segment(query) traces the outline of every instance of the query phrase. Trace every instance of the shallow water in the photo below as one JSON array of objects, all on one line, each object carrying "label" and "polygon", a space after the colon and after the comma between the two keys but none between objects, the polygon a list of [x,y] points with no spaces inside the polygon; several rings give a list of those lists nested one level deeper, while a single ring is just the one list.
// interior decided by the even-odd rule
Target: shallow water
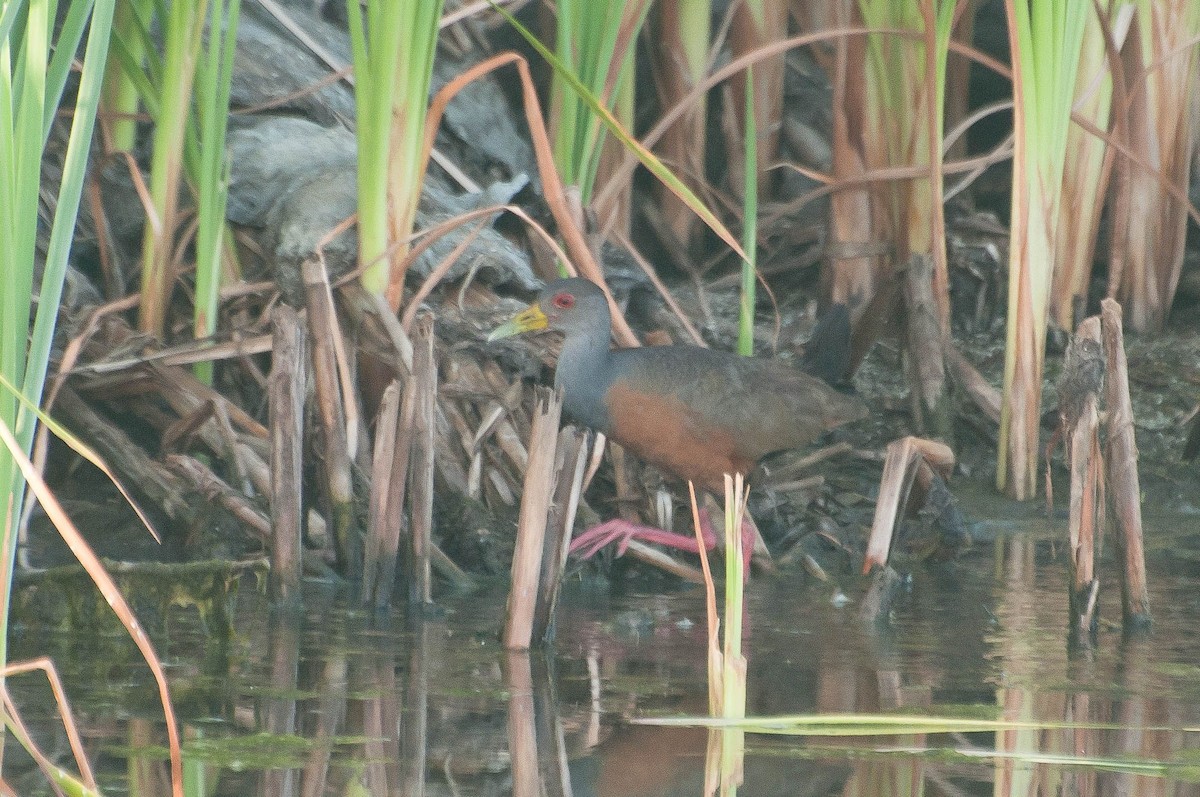
[{"label": "shallow water", "polygon": [[[246,584],[238,598],[233,642],[223,646],[185,613],[157,638],[185,730],[185,758],[199,795],[421,794],[438,795],[560,794],[625,796],[703,794],[706,731],[633,725],[631,718],[705,712],[704,601],[698,589],[665,595],[611,594],[575,585],[565,595],[553,654],[507,655],[496,640],[505,598],[502,589],[443,599],[444,617],[407,625],[398,615],[372,619],[313,587],[303,617],[273,617],[262,597]],[[846,585],[849,603],[832,584],[803,587],[787,575],[753,580],[748,590],[749,714],[913,711],[1032,720],[1114,723],[1121,729],[1078,728],[862,739],[746,736],[743,795],[1200,795],[1200,524],[1195,517],[1147,519],[1153,631],[1123,639],[1115,566],[1107,560],[1101,571],[1101,629],[1093,647],[1068,650],[1065,564],[1046,522],[1030,512],[974,528],[980,541],[956,563],[913,571],[885,629],[865,628],[856,612],[861,586]],[[24,631],[16,655],[49,651],[59,663],[105,793],[167,794],[155,695],[144,667],[98,648],[85,633]],[[19,681],[34,730],[47,727],[34,687]],[[1152,776],[1113,759],[1164,764]],[[17,791],[39,793],[32,774]]]}]

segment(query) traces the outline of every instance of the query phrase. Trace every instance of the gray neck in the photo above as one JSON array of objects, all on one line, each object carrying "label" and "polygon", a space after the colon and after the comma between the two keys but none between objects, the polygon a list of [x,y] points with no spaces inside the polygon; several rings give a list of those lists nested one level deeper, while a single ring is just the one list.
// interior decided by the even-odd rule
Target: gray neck
[{"label": "gray neck", "polygon": [[601,328],[594,328],[584,331],[574,331],[566,336],[556,369],[555,385],[564,391],[564,412],[570,419],[607,434],[610,430],[608,414],[601,399],[600,390],[609,383],[610,355],[610,325],[606,324]]}]

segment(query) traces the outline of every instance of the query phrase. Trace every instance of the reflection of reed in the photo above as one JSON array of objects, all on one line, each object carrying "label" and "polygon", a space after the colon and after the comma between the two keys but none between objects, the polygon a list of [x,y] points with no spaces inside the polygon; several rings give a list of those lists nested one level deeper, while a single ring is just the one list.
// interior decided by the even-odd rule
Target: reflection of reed
[{"label": "reflection of reed", "polygon": [[532,660],[537,738],[540,752],[540,765],[545,783],[545,792],[549,797],[566,796],[572,795],[567,746],[554,674],[555,670],[554,659],[548,655],[538,655]]},{"label": "reflection of reed", "polygon": [[[263,727],[270,734],[281,737],[294,735],[296,731],[296,699],[299,669],[299,617],[292,612],[279,612],[273,616],[269,631],[270,671],[269,677],[272,690],[276,696],[267,698],[260,707]],[[291,797],[296,793],[298,770],[287,768],[272,768],[264,772],[261,794],[265,797]]]},{"label": "reflection of reed", "polygon": [[705,795],[719,794],[723,796],[737,794],[737,790],[744,780],[745,734],[743,730],[727,728],[708,732],[705,765]]},{"label": "reflection of reed", "polygon": [[[1013,538],[997,544],[997,566],[1006,565],[997,613],[1009,628],[1009,633],[1004,636],[1005,649],[998,652],[1003,661],[1003,670],[1020,685],[998,688],[996,698],[1001,710],[1001,719],[1013,721],[1031,721],[1035,718],[1033,696],[1024,680],[1024,670],[1035,657],[1037,641],[1031,637],[1038,627],[1030,599],[1035,589],[1034,541],[1027,538]],[[1036,752],[1038,741],[1036,731],[1028,729],[998,731],[995,738],[995,748],[1000,755],[994,766],[993,794],[997,797],[1015,797],[1035,794],[1034,769],[1011,754]]]},{"label": "reflection of reed", "polygon": [[404,686],[402,702],[403,718],[397,717],[400,735],[397,758],[394,764],[394,776],[391,782],[403,786],[402,793],[411,797],[420,797],[424,796],[427,769],[429,684],[429,639],[434,628],[442,627],[418,620],[412,630],[412,646],[410,651],[407,681]]},{"label": "reflection of reed", "polygon": [[[1007,630],[1000,638],[1001,669],[1006,675],[1006,685],[996,691],[1002,719],[1032,723],[1091,723],[1107,720],[1100,712],[1101,702],[1089,694],[1037,689],[1052,675],[1046,668],[1046,641],[1043,636],[1044,619],[1038,609],[1042,593],[1052,600],[1055,590],[1041,590],[1034,558],[1036,542],[1027,538],[1006,540],[999,559],[1007,564],[997,610]],[[1096,797],[1100,775],[1095,769],[1071,768],[1044,759],[1055,756],[1093,757],[1100,755],[1101,732],[1093,728],[1021,728],[998,732],[995,737],[996,761],[993,768],[993,794],[997,797],[1052,797],[1068,794],[1080,797]],[[1083,680],[1092,664],[1093,648],[1086,646],[1075,649],[1082,655],[1063,676],[1070,681]],[[1074,562],[1073,576],[1091,581],[1090,554],[1086,563]],[[1079,627],[1074,619],[1071,628],[1065,629],[1072,639],[1081,639]],[[1065,635],[1057,641],[1066,650],[1069,642]],[[1075,559],[1078,548],[1069,555]],[[1072,617],[1078,617],[1073,606]]]},{"label": "reflection of reed", "polygon": [[[1155,679],[1164,660],[1159,644],[1138,636],[1126,637],[1116,650],[1115,672],[1101,668],[1112,663],[1112,651],[1070,645],[1066,611],[1047,611],[1057,606],[1058,578],[1045,579],[1047,569],[1035,567],[1035,540],[1007,539],[997,542],[999,586],[996,612],[1002,630],[993,639],[997,670],[1005,677],[996,697],[1004,719],[1040,723],[1097,723],[1118,726],[1114,730],[1079,727],[1008,730],[996,734],[993,793],[997,797],[1116,797],[1200,794],[1200,789],[1171,779],[1169,770],[1156,776],[1135,773],[1132,767],[1173,762],[1194,754],[1198,741],[1172,729],[1196,724],[1177,697],[1155,695]],[[1095,683],[1110,683],[1111,694],[1096,691]]]},{"label": "reflection of reed", "polygon": [[356,701],[358,731],[367,739],[363,746],[363,784],[368,794],[389,794],[389,768],[387,762],[398,761],[399,748],[395,733],[399,720],[394,699],[397,689],[394,667],[372,663],[351,670],[357,675],[354,690],[375,696]]},{"label": "reflection of reed", "polygon": [[[629,725],[620,727],[595,753],[594,766],[585,774],[578,775],[577,786],[581,793],[589,793],[605,797],[648,797],[652,795],[696,795],[702,793],[705,755],[710,732],[702,728],[668,728],[645,725]],[[683,713],[703,713],[703,703],[698,699],[694,704],[680,708]]]},{"label": "reflection of reed", "polygon": [[[1194,757],[1198,742],[1194,734],[1190,736],[1164,728],[1179,728],[1197,725],[1197,715],[1184,716],[1180,704],[1168,698],[1148,697],[1145,693],[1155,660],[1153,641],[1146,638],[1133,638],[1125,641],[1120,647],[1121,657],[1115,680],[1124,688],[1125,696],[1111,703],[1111,722],[1121,726],[1121,730],[1110,732],[1103,754],[1118,758],[1127,757],[1163,761],[1178,760],[1180,751],[1189,750]],[[1104,778],[1099,794],[1103,797],[1121,797],[1128,794],[1142,797],[1179,796],[1200,794],[1200,786],[1185,786],[1163,778],[1155,778],[1124,773],[1114,773]]]},{"label": "reflection of reed", "polygon": [[[1063,753],[1069,755],[1094,755],[1100,751],[1100,730],[1085,728],[1061,730],[1057,735],[1061,741]],[[1098,793],[1098,773],[1093,770],[1069,770],[1060,768],[1061,784],[1057,793],[1082,797],[1095,797]],[[1063,720],[1067,722],[1089,723],[1099,718],[1092,715],[1093,704],[1091,695],[1084,693],[1075,693],[1065,698]]]},{"label": "reflection of reed", "polygon": [[313,745],[303,771],[302,797],[322,797],[326,791],[334,737],[345,722],[348,680],[348,662],[344,640],[338,639],[329,649],[316,686],[319,695],[315,707],[315,727],[313,731]]},{"label": "reflection of reed", "polygon": [[[817,708],[820,713],[843,713],[874,714],[902,708],[929,708],[929,687],[915,690],[902,684],[901,674],[894,666],[849,668],[844,665],[844,651],[828,650],[820,671]],[[918,756],[883,758],[856,761],[841,791],[843,797],[901,797],[924,794],[926,773],[924,761]],[[860,743],[864,748],[920,748],[926,744],[926,736],[921,734],[863,738]],[[835,744],[847,744],[845,739],[828,739]],[[892,658],[886,656],[871,656],[877,659]]]},{"label": "reflection of reed", "polygon": [[[695,621],[701,606],[694,596],[640,598],[618,624],[595,622],[589,612],[563,614],[560,642],[574,657],[552,662],[539,655],[506,659],[486,632],[468,638],[461,626],[432,621],[387,629],[379,615],[315,615],[298,630],[293,621],[243,627],[248,658],[209,661],[203,683],[229,681],[203,707],[206,717],[235,712],[228,740],[209,722],[202,741],[191,728],[189,766],[206,767],[215,794],[339,794],[504,793],[512,780],[528,793],[657,797],[701,794],[708,731],[623,724],[620,719],[658,713],[705,714],[703,630]],[[1184,763],[1195,760],[1200,736],[1162,730],[1200,725],[1200,714],[1182,674],[1195,641],[1171,635],[1170,618],[1153,640],[1129,638],[1119,647],[1098,645],[1081,658],[1068,644],[1067,608],[1061,599],[1067,556],[1046,565],[1046,544],[1004,537],[997,546],[995,579],[976,578],[977,569],[936,573],[918,581],[911,598],[898,605],[894,630],[860,624],[855,611],[797,599],[794,586],[758,581],[749,604],[772,615],[755,614],[745,645],[756,653],[749,675],[748,714],[947,712],[931,703],[994,702],[996,715],[1045,723],[1114,723],[1123,729],[1050,728],[1003,732],[873,737],[867,740],[750,736],[744,792],[756,794],[875,796],[896,795],[1034,797],[1200,797],[1200,790],[1167,768],[1163,778],[1106,770],[1124,761]],[[163,794],[165,770],[153,751],[130,757],[129,777],[147,794]],[[461,605],[473,611],[500,611],[501,599],[472,598]],[[155,730],[133,722],[126,737],[136,750]],[[247,760],[239,734],[270,731],[248,740],[265,760]],[[938,751],[949,747],[973,760],[946,762]],[[1191,592],[1165,596],[1164,604],[1186,606]],[[245,771],[230,771],[226,748],[246,765]],[[491,616],[467,627],[492,628]],[[1109,594],[1104,607],[1115,610],[1118,597]],[[301,739],[313,740],[297,758]]]},{"label": "reflection of reed", "polygon": [[513,797],[538,797],[540,780],[538,768],[538,753],[531,667],[528,653],[511,651],[506,656],[505,680],[509,695],[508,702],[508,733],[513,789]]},{"label": "reflection of reed", "polygon": [[[1001,755],[995,763],[993,794],[997,797],[1032,797],[1037,794],[1034,768],[1017,757],[1021,754],[1029,755],[1038,749],[1038,731],[1031,729],[1014,729],[997,732],[995,739],[995,748]],[[1032,694],[1024,687],[1009,688],[1005,687],[998,690],[997,701],[1001,708],[1001,718],[1005,720],[1031,722],[1035,717]]]},{"label": "reflection of reed", "polygon": [[548,663],[539,656],[534,664],[528,652],[511,650],[506,653],[504,677],[508,695],[508,735],[513,797],[569,797],[572,793],[567,757],[567,749]]},{"label": "reflection of reed", "polygon": [[[130,794],[171,794],[171,787],[168,769],[165,763],[142,756],[130,757],[128,766]],[[130,717],[127,731],[127,742],[131,750],[144,750],[153,745],[161,744],[161,734],[158,727],[146,718]]]}]

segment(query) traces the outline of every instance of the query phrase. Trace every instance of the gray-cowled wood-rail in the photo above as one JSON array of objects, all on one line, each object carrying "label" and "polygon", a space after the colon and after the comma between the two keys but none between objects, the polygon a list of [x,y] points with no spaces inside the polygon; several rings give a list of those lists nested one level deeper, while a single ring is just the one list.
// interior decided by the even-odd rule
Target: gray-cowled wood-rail
[{"label": "gray-cowled wood-rail", "polygon": [[[548,282],[532,305],[492,332],[489,341],[545,328],[565,334],[554,383],[563,393],[563,410],[569,418],[600,432],[643,460],[716,495],[723,494],[724,474],[748,474],[762,457],[774,452],[803,447],[831,428],[866,416],[863,402],[778,359],[745,357],[721,351],[682,345],[611,349],[611,316],[604,292],[593,283],[580,277]],[[588,545],[588,554],[610,541],[635,537],[694,551],[698,548],[694,538],[615,520],[575,538],[572,551]]]}]

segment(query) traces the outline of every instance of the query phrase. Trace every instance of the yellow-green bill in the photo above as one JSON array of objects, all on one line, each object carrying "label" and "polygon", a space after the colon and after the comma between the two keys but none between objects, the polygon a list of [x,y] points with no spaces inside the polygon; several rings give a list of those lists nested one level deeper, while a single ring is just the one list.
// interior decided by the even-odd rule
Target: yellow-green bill
[{"label": "yellow-green bill", "polygon": [[521,334],[526,332],[545,329],[548,324],[548,319],[537,304],[533,304],[516,315],[512,319],[493,330],[488,337],[489,342]]}]

